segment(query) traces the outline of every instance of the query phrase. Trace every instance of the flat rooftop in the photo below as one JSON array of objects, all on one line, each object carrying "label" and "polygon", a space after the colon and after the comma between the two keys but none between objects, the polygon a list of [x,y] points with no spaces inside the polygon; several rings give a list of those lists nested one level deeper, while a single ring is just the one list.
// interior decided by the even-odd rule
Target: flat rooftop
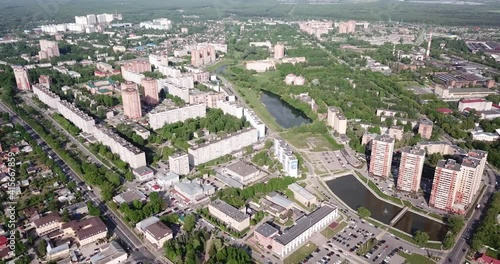
[{"label": "flat rooftop", "polygon": [[308,200],[312,200],[316,199],[316,196],[315,196],[308,191],[306,189],[299,185],[295,183],[288,185],[288,188],[294,192],[299,194],[303,197]]},{"label": "flat rooftop", "polygon": [[246,219],[248,218],[248,216],[234,207],[221,200],[217,199],[217,200],[211,202],[211,205],[220,211],[225,213],[227,215],[233,219],[239,222],[241,222]]},{"label": "flat rooftop", "polygon": [[275,238],[275,240],[283,245],[287,245],[303,233],[336,209],[330,206],[325,205],[317,209],[317,210],[306,216],[301,217],[296,223],[296,224],[287,230],[285,230],[281,236]]},{"label": "flat rooftop", "polygon": [[243,161],[239,161],[237,162],[236,162],[227,166],[226,168],[239,175],[243,176],[247,176],[252,174],[259,171],[258,170],[256,167],[255,167]]},{"label": "flat rooftop", "polygon": [[265,237],[269,237],[278,232],[278,229],[274,228],[274,227],[267,223],[263,223],[263,224],[256,228],[255,232],[259,233],[260,234]]}]

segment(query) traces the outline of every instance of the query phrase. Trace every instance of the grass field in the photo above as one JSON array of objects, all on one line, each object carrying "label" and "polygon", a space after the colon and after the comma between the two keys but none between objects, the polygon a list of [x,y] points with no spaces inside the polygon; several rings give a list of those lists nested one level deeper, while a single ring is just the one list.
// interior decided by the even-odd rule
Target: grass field
[{"label": "grass field", "polygon": [[332,237],[347,226],[347,223],[345,222],[341,222],[340,224],[333,229],[329,227],[328,227],[322,231],[321,230],[321,234],[327,238],[328,239],[332,238]]},{"label": "grass field", "polygon": [[412,255],[402,252],[397,253],[404,258],[406,259],[406,262],[404,263],[415,264],[434,264],[435,262],[428,258],[424,256],[416,254],[410,254]]},{"label": "grass field", "polygon": [[281,136],[287,140],[291,144],[297,148],[302,149],[307,149],[310,151],[314,152],[331,151],[338,150],[342,148],[342,146],[335,142],[333,139],[329,140],[326,135],[319,134],[315,134],[311,132],[305,132],[299,133],[295,131],[290,131],[282,133],[281,132]]},{"label": "grass field", "polygon": [[289,256],[282,262],[285,264],[296,264],[301,262],[307,256],[313,252],[317,249],[317,245],[313,244],[315,243],[308,242],[308,243],[304,245],[297,250]]},{"label": "grass field", "polygon": [[[409,235],[399,231],[393,228],[389,228],[388,231],[389,232],[400,238],[405,240],[413,244],[417,245],[416,241],[414,240],[412,236]],[[442,248],[442,247],[441,243],[431,243],[429,242],[424,245],[425,249],[426,248],[441,250]]]},{"label": "grass field", "polygon": [[283,127],[280,126],[266,108],[264,104],[260,101],[260,97],[258,92],[254,90],[250,89],[245,89],[235,86],[241,96],[243,96],[246,102],[256,113],[269,128],[274,131],[277,132],[283,131]]}]

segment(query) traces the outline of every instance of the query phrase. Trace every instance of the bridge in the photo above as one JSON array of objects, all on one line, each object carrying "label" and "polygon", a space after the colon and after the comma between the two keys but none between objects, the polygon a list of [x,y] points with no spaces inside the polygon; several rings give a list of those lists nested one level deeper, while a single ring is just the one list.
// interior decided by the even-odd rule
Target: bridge
[{"label": "bridge", "polygon": [[404,214],[410,209],[408,208],[410,207],[406,206],[390,221],[390,226],[392,226],[399,221]]}]

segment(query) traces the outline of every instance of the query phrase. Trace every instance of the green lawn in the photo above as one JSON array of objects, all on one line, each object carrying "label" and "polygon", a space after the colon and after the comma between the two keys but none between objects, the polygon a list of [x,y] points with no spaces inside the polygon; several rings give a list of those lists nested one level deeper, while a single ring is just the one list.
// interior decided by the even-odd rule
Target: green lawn
[{"label": "green lawn", "polygon": [[335,142],[335,140],[328,135],[317,134],[310,132],[303,132],[299,133],[295,131],[290,131],[279,134],[291,144],[297,148],[303,149],[307,149],[314,152],[331,151],[342,149],[343,146]]},{"label": "green lawn", "polygon": [[406,259],[406,262],[404,263],[415,264],[435,264],[435,262],[428,258],[424,256],[412,253],[411,255],[400,251],[401,252],[398,252],[399,255]]},{"label": "green lawn", "polygon": [[238,86],[234,86],[237,90],[239,94],[243,97],[245,101],[256,113],[269,128],[275,132],[279,132],[283,130],[283,127],[280,126],[266,108],[264,104],[260,101],[260,97],[259,92],[251,89],[244,89]]},{"label": "green lawn", "polygon": [[[409,242],[413,244],[417,245],[416,241],[413,238],[413,237],[405,233],[399,231],[394,228],[389,228],[388,231],[389,232],[396,236]],[[424,245],[425,249],[426,248],[441,250],[442,248],[442,244],[440,243],[431,243],[429,242]]]},{"label": "green lawn", "polygon": [[340,224],[333,229],[329,227],[328,227],[322,231],[321,230],[321,234],[325,236],[328,239],[332,238],[332,237],[347,226],[347,223],[345,222],[341,222]]},{"label": "green lawn", "polygon": [[282,262],[285,264],[295,264],[300,263],[303,259],[304,261],[305,257],[309,255],[317,249],[317,245],[313,244],[315,243],[308,242],[308,243],[302,246],[289,256]]}]

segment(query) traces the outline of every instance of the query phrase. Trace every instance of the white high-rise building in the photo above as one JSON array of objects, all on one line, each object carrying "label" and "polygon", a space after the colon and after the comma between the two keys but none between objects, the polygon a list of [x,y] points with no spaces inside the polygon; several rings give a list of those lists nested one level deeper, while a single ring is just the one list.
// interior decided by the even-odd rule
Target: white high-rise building
[{"label": "white high-rise building", "polygon": [[418,147],[405,147],[402,151],[397,183],[397,189],[408,192],[417,192],[420,188],[420,184],[425,157],[425,150]]},{"label": "white high-rise building", "polygon": [[372,175],[384,177],[389,177],[391,171],[391,167],[394,147],[394,139],[388,135],[379,135],[372,140],[371,154],[369,172]]},{"label": "white high-rise building", "polygon": [[175,173],[179,175],[187,175],[190,171],[189,162],[189,158],[187,153],[181,153],[177,152],[169,156],[169,165],[170,171]]},{"label": "white high-rise building", "polygon": [[275,151],[275,155],[279,162],[283,165],[283,169],[287,175],[288,176],[294,177],[298,177],[299,175],[299,169],[298,160],[284,140],[276,138],[274,144]]},{"label": "white high-rise building", "polygon": [[87,24],[89,25],[93,25],[97,24],[97,18],[95,14],[88,14],[87,17]]},{"label": "white high-rise building", "polygon": [[75,23],[79,25],[88,25],[87,17],[85,16],[75,16]]}]

